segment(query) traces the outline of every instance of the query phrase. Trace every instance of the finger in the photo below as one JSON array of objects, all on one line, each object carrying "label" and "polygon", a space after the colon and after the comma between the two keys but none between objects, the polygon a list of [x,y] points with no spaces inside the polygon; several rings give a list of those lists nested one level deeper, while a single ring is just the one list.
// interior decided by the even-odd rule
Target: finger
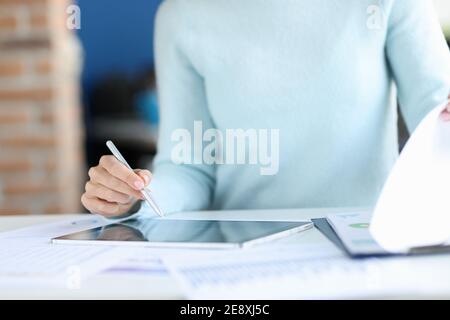
[{"label": "finger", "polygon": [[100,184],[108,188],[121,193],[132,196],[138,199],[143,199],[141,192],[137,191],[124,182],[113,176],[103,168],[99,166],[90,169],[88,173],[90,178],[93,183]]},{"label": "finger", "polygon": [[440,118],[444,121],[448,121],[446,122],[450,121],[450,112],[446,110],[445,110],[441,113]]},{"label": "finger", "polygon": [[104,200],[101,200],[97,198],[91,198],[84,194],[81,199],[83,204],[91,213],[100,214],[106,217],[113,217],[119,215],[126,210],[123,208],[126,206],[116,203],[110,203]]},{"label": "finger", "polygon": [[142,190],[144,187],[144,181],[133,171],[128,169],[124,164],[119,161],[113,156],[102,156],[100,160],[100,165],[105,169],[112,175],[121,180],[125,182],[132,188],[136,190]]},{"label": "finger", "polygon": [[102,200],[105,200],[109,202],[115,202],[121,204],[128,204],[132,202],[133,198],[132,196],[110,189],[100,184],[96,184],[90,181],[91,182],[86,183],[85,189],[88,196],[92,198],[98,198]]},{"label": "finger", "polygon": [[136,174],[140,176],[144,181],[145,186],[146,188],[149,184],[151,180],[152,176],[151,172],[148,170],[139,169],[135,170]]}]

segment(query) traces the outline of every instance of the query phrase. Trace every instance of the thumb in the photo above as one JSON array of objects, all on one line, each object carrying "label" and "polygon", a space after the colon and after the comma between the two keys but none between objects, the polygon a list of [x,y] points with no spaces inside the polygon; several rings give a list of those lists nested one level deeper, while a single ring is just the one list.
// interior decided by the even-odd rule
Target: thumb
[{"label": "thumb", "polygon": [[134,171],[137,175],[141,177],[144,182],[145,187],[147,187],[149,184],[151,180],[152,176],[151,172],[148,170],[138,169]]}]

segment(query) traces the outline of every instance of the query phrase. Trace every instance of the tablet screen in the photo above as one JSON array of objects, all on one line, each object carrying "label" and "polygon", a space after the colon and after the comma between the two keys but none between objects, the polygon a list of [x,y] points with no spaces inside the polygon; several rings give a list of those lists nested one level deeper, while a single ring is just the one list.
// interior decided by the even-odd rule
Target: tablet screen
[{"label": "tablet screen", "polygon": [[141,219],[127,221],[120,223],[114,223],[80,232],[75,233],[56,238],[54,242],[71,241],[84,241],[137,242],[160,243],[213,243],[218,244],[222,243],[241,244],[249,241],[267,237],[282,233],[291,233],[298,232],[312,225],[310,222],[282,222],[260,221],[228,221],[206,220],[179,220],[157,219]]}]

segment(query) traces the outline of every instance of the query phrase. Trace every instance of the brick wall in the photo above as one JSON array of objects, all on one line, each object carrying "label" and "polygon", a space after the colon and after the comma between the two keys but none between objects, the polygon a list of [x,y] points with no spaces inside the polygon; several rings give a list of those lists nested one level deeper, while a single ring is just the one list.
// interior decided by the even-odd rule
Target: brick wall
[{"label": "brick wall", "polygon": [[84,176],[83,157],[81,150],[80,106],[79,99],[80,48],[73,32],[66,28],[66,7],[71,4],[69,0],[0,0],[0,214],[21,214],[44,213],[75,212],[80,210],[81,180]]}]

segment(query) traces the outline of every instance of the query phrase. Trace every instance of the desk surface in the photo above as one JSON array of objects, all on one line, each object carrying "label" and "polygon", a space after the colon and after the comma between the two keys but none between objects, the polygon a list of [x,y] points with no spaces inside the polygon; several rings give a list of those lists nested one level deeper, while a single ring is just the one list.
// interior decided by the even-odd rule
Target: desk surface
[{"label": "desk surface", "polygon": [[[48,289],[22,287],[6,291],[0,289],[0,299],[76,299],[173,299],[182,298],[181,293],[174,280],[168,277],[163,277],[102,275],[91,277],[87,284],[83,284],[82,288],[77,290],[59,289]],[[201,219],[238,220],[282,220],[299,221],[322,217],[330,213],[347,212],[360,212],[365,208],[340,208],[338,209],[300,209],[278,210],[232,211],[221,211],[187,212],[180,214],[172,215],[171,218],[178,219]],[[64,219],[82,217],[86,215],[52,215],[50,216],[26,216],[0,217],[0,232],[12,230],[23,227],[38,224],[58,221]],[[311,229],[305,232],[290,237],[288,241],[310,244],[327,244],[332,245],[317,229]],[[448,261],[450,271],[450,259],[445,259]],[[443,298],[442,292],[438,298]],[[450,294],[443,296],[450,298]],[[430,296],[424,296],[419,298],[427,298]]]}]

